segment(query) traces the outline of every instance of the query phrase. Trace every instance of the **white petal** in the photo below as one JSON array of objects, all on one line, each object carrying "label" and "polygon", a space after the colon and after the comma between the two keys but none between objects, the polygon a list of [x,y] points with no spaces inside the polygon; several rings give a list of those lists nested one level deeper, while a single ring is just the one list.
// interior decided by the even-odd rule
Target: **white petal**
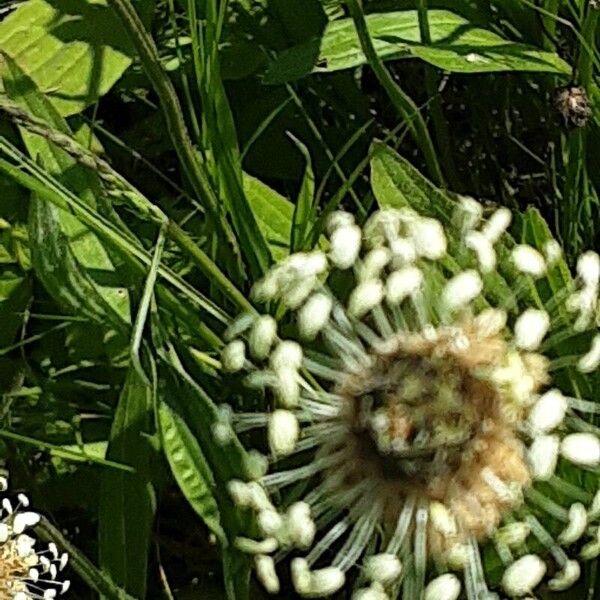
[{"label": "white petal", "polygon": [[556,468],[558,458],[560,439],[555,435],[542,435],[534,438],[532,443],[528,450],[527,456],[532,478],[536,480],[544,481],[549,479],[553,475]]},{"label": "white petal", "polygon": [[284,456],[293,452],[297,443],[300,431],[298,421],[295,415],[288,410],[278,409],[273,412],[269,417],[268,426],[268,436],[270,448],[274,455],[279,456]]},{"label": "white petal", "polygon": [[486,222],[482,228],[482,233],[489,239],[492,244],[496,243],[500,237],[506,230],[510,224],[512,217],[510,210],[506,208],[497,209]]},{"label": "white petal", "polygon": [[377,247],[370,251],[364,258],[363,264],[361,266],[359,275],[361,280],[377,279],[386,265],[391,261],[391,253],[389,249],[383,246],[381,247]]},{"label": "white petal", "polygon": [[299,311],[297,315],[299,332],[302,337],[306,339],[313,339],[319,333],[329,320],[333,304],[332,300],[328,295],[319,292],[314,294],[310,297]]},{"label": "white petal", "polygon": [[298,405],[300,397],[300,386],[298,373],[296,369],[285,367],[280,367],[276,373],[277,380],[274,389],[275,394],[277,398],[278,404],[285,408],[294,408]]},{"label": "white petal", "polygon": [[537,349],[549,329],[550,323],[550,319],[548,315],[545,311],[534,309],[528,309],[520,315],[515,324],[514,331],[516,345],[523,350],[532,351]]},{"label": "white petal", "polygon": [[552,239],[544,243],[543,249],[547,264],[550,266],[554,265],[557,262],[562,258],[562,249],[560,245],[557,241]]},{"label": "white petal", "polygon": [[340,227],[354,225],[355,219],[353,215],[345,211],[335,211],[331,213],[327,219],[327,225],[326,225],[328,233],[331,234]]},{"label": "white petal", "polygon": [[533,407],[529,416],[529,423],[535,434],[546,433],[554,429],[560,425],[564,419],[568,405],[567,400],[558,389],[552,389],[542,395]]},{"label": "white petal", "polygon": [[529,535],[531,530],[529,525],[525,522],[512,522],[498,529],[494,535],[495,538],[500,542],[510,547],[513,546],[518,546],[524,543]]},{"label": "white petal", "polygon": [[600,257],[596,252],[588,251],[580,256],[577,262],[577,273],[587,287],[597,288],[600,280]]},{"label": "white petal", "polygon": [[330,260],[340,269],[346,269],[354,265],[359,254],[361,246],[362,232],[358,226],[354,225],[341,226],[334,230],[330,238]]},{"label": "white petal", "polygon": [[417,255],[433,260],[441,259],[446,253],[447,247],[447,242],[444,230],[442,226],[437,220],[423,217],[418,219],[410,225],[410,234],[414,241]]},{"label": "white petal", "polygon": [[494,270],[496,263],[496,254],[491,241],[481,233],[476,231],[471,231],[466,235],[465,240],[466,246],[474,251],[477,257],[479,267],[483,273],[488,273]]},{"label": "white petal", "polygon": [[458,527],[455,519],[446,506],[440,502],[432,501],[429,505],[429,514],[432,526],[440,533],[445,536],[451,536],[456,535],[458,531]]},{"label": "white petal", "polygon": [[502,586],[508,595],[515,597],[523,596],[531,592],[540,583],[546,572],[546,564],[536,555],[530,554],[522,557],[509,566],[504,573],[502,579]]},{"label": "white petal", "polygon": [[594,435],[590,433],[575,433],[566,436],[562,441],[561,446],[561,453],[563,457],[571,462],[580,466],[591,467],[597,467],[600,463],[600,440]]},{"label": "white petal", "polygon": [[417,267],[405,267],[391,273],[387,279],[385,293],[388,303],[393,304],[399,303],[407,297],[415,293],[422,286],[423,280],[423,274]]},{"label": "white petal", "polygon": [[277,334],[277,322],[269,315],[260,315],[255,321],[250,332],[249,341],[250,350],[253,356],[258,359],[263,359],[267,357]]},{"label": "white petal", "polygon": [[478,296],[481,292],[483,288],[483,283],[478,273],[472,269],[458,274],[448,281],[443,292],[443,301],[445,306],[451,310],[463,308]]},{"label": "white petal", "polygon": [[245,363],[245,343],[241,340],[235,340],[226,345],[222,352],[221,359],[223,369],[228,372],[236,372],[242,369]]},{"label": "white petal", "polygon": [[377,280],[370,280],[358,284],[351,293],[348,302],[348,310],[349,314],[359,319],[377,306],[383,298],[384,292],[382,281]]},{"label": "white petal", "polygon": [[296,342],[290,340],[286,340],[279,343],[271,353],[270,360],[271,367],[276,371],[287,368],[295,369],[299,369],[302,363],[303,355],[302,347]]},{"label": "white petal", "polygon": [[426,587],[424,595],[424,600],[457,600],[460,594],[461,588],[461,584],[459,580],[455,575],[447,573],[439,576],[431,581]]},{"label": "white petal", "polygon": [[40,519],[40,515],[34,512],[26,511],[28,512],[21,512],[16,514],[13,521],[13,529],[14,533],[19,534],[26,530],[29,527],[35,526],[39,523]]},{"label": "white petal", "polygon": [[511,254],[514,262],[518,270],[534,277],[541,277],[546,271],[546,264],[543,256],[537,250],[530,246],[526,245],[518,245],[512,250]]}]

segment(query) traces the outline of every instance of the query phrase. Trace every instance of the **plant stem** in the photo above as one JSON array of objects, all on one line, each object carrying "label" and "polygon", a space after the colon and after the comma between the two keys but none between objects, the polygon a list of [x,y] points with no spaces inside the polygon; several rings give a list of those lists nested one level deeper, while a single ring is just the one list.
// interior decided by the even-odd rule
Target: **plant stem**
[{"label": "plant stem", "polygon": [[394,80],[379,57],[376,51],[369,33],[365,17],[362,8],[362,0],[346,0],[347,5],[355,27],[363,52],[380,83],[385,90],[394,106],[408,126],[416,142],[423,152],[430,175],[438,185],[442,185],[444,181],[443,175],[437,158],[435,149],[424,120],[413,100],[406,94]]}]

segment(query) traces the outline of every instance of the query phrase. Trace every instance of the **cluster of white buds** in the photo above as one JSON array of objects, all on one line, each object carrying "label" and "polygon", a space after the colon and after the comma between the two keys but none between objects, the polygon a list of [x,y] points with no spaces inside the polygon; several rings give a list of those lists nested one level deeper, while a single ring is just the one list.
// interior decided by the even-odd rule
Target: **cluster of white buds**
[{"label": "cluster of white buds", "polygon": [[[0,597],[15,600],[51,600],[69,589],[70,584],[69,580],[59,580],[59,574],[66,566],[68,558],[67,553],[59,553],[55,544],[51,543],[43,550],[36,549],[36,540],[25,532],[40,522],[40,515],[29,509],[29,499],[23,494],[18,494],[16,505],[6,497],[2,499],[0,513]],[[8,487],[7,476],[0,476],[0,491],[5,492]]]},{"label": "cluster of white buds", "polygon": [[[595,403],[580,397],[576,389],[561,388],[551,375],[574,367],[582,378],[600,366],[600,336],[587,329],[595,323],[600,277],[599,256],[589,252],[578,261],[576,281],[545,302],[531,289],[547,289],[546,277],[566,269],[559,244],[548,238],[540,249],[508,239],[511,212],[501,207],[484,220],[482,206],[464,197],[451,217],[442,222],[407,208],[378,210],[360,227],[349,213],[335,212],[327,223],[328,250],[293,254],[274,267],[255,287],[253,298],[267,305],[263,313],[242,315],[229,329],[222,361],[224,371],[244,374],[246,385],[263,390],[270,405],[267,411],[230,414],[228,423],[239,431],[262,428],[270,451],[269,471],[251,482],[231,481],[230,493],[237,506],[253,511],[260,535],[236,540],[237,547],[255,556],[257,577],[271,594],[280,592],[279,563],[292,553],[291,580],[298,595],[308,598],[329,597],[350,582],[349,570],[358,567],[353,600],[388,600],[399,597],[444,600],[498,598],[496,591],[511,598],[529,598],[546,576],[549,589],[565,590],[580,578],[581,564],[569,554],[577,543],[582,561],[600,555],[600,496],[567,481],[566,472],[574,468],[593,473],[600,467],[600,437],[584,417],[600,412]],[[589,332],[590,347],[582,357],[560,356],[558,348],[572,333]],[[486,544],[505,568],[497,584],[487,583],[480,548]],[[287,320],[280,328],[270,310]],[[286,503],[287,489],[295,490]],[[503,280],[508,272],[516,281]]]}]

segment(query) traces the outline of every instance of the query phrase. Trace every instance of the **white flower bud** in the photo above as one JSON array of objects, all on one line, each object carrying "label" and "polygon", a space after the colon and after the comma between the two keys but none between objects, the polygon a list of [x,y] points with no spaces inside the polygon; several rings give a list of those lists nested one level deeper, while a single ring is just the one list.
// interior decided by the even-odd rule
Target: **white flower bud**
[{"label": "white flower bud", "polygon": [[564,419],[568,405],[567,400],[558,389],[552,389],[542,395],[534,405],[529,415],[529,424],[532,430],[536,434],[547,433],[560,425]]},{"label": "white flower bud", "polygon": [[361,280],[377,279],[386,265],[391,261],[391,253],[389,249],[383,246],[381,247],[377,247],[370,251],[365,257],[362,265],[361,266],[359,275]]},{"label": "white flower bud", "polygon": [[577,367],[580,372],[589,373],[597,369],[600,364],[600,335],[596,335],[592,340],[590,350],[586,354],[582,356],[578,362]]},{"label": "white flower bud", "polygon": [[475,228],[481,220],[483,215],[483,207],[478,201],[471,197],[465,196],[461,196],[459,199],[459,203],[456,217],[457,216],[459,223],[463,231],[469,231]]},{"label": "white flower bud", "polygon": [[527,456],[532,478],[535,480],[544,481],[551,478],[556,468],[558,458],[560,439],[555,435],[542,435],[534,438],[532,443],[528,450]]},{"label": "white flower bud", "polygon": [[367,588],[362,588],[355,591],[352,596],[352,600],[389,600],[389,596],[385,592],[383,588],[380,584],[376,583]]},{"label": "white flower bud", "polygon": [[546,264],[544,258],[537,250],[530,246],[526,245],[517,245],[511,252],[512,258],[518,270],[533,277],[541,277],[546,271]]},{"label": "white flower bud", "polygon": [[433,500],[429,505],[429,513],[432,526],[440,533],[445,536],[453,536],[457,534],[458,528],[455,518],[444,504]]},{"label": "white flower bud", "polygon": [[512,215],[509,209],[505,208],[500,208],[496,210],[482,227],[482,233],[492,244],[496,243],[509,226],[512,219]]},{"label": "white flower bud", "polygon": [[235,547],[242,552],[253,555],[262,554],[268,554],[274,552],[279,546],[278,541],[272,537],[261,540],[256,540],[241,536],[235,538],[234,543]]},{"label": "white flower bud", "polygon": [[347,269],[354,265],[359,254],[361,246],[362,232],[358,226],[354,225],[347,225],[336,228],[332,233],[330,239],[330,260],[340,269]]},{"label": "white flower bud", "polygon": [[332,299],[328,295],[318,292],[311,296],[297,314],[298,328],[301,336],[305,339],[313,339],[323,328],[329,320],[331,314],[333,303]]},{"label": "white flower bud", "polygon": [[576,265],[577,273],[586,287],[597,288],[600,280],[600,256],[595,252],[589,251],[582,254],[579,258]]},{"label": "white flower bud", "polygon": [[276,382],[274,387],[274,391],[279,404],[285,408],[294,408],[298,405],[300,397],[300,384],[297,370],[293,368],[280,367],[276,373]]},{"label": "white flower bud", "polygon": [[562,441],[561,446],[561,455],[566,459],[576,465],[587,467],[597,467],[600,463],[600,440],[594,435],[590,433],[575,433],[566,436]]},{"label": "white flower bud", "polygon": [[424,600],[457,600],[461,591],[461,584],[459,580],[455,575],[447,573],[439,576],[432,580],[426,587],[424,595]]},{"label": "white flower bud", "polygon": [[314,540],[316,533],[316,526],[310,515],[310,506],[304,502],[296,502],[289,507],[286,517],[286,521],[287,531],[291,541],[299,548],[307,548],[311,546]]},{"label": "white flower bud", "polygon": [[281,516],[276,510],[270,508],[260,511],[257,517],[257,523],[261,533],[267,537],[272,537],[270,536],[278,537],[278,534],[283,526],[283,519]]},{"label": "white flower bud", "polygon": [[548,587],[554,591],[563,591],[569,588],[579,579],[581,572],[580,566],[578,562],[574,560],[567,560],[562,570],[555,574],[555,577],[548,582]]},{"label": "white flower bud", "polygon": [[303,595],[310,590],[311,576],[310,569],[305,558],[294,558],[291,562],[291,572],[292,582],[295,589],[300,595]]},{"label": "white flower bud", "polygon": [[268,437],[270,449],[275,456],[284,456],[290,454],[294,451],[300,432],[298,420],[294,414],[288,410],[278,409],[273,412],[269,417],[268,426]]},{"label": "white flower bud", "polygon": [[466,246],[474,251],[476,255],[480,270],[484,273],[488,273],[494,270],[496,263],[496,254],[492,242],[485,236],[481,233],[476,231],[471,231],[466,235],[465,240]]},{"label": "white flower bud", "polygon": [[417,256],[417,251],[413,240],[408,238],[396,238],[391,242],[390,247],[394,260],[394,266],[410,264],[415,261]]},{"label": "white flower bud", "polygon": [[245,363],[245,346],[243,340],[235,340],[226,345],[222,352],[221,359],[223,369],[228,372],[236,372],[242,369]]},{"label": "white flower bud", "polygon": [[447,246],[447,242],[444,230],[441,224],[436,219],[422,217],[415,220],[410,226],[410,234],[414,241],[416,251],[419,256],[434,260],[440,259],[446,254]]},{"label": "white flower bud", "polygon": [[286,340],[279,343],[272,352],[270,358],[270,363],[273,370],[278,371],[283,369],[290,368],[295,370],[299,369],[302,363],[303,353],[301,346],[297,342]]},{"label": "white flower bud", "polygon": [[483,288],[483,283],[478,273],[473,270],[468,270],[458,274],[448,281],[443,291],[443,304],[450,310],[454,310],[463,308],[476,298],[481,292]]},{"label": "white flower bud", "polygon": [[524,350],[532,351],[537,349],[548,330],[550,325],[550,319],[548,315],[545,311],[530,308],[524,311],[517,320],[514,328],[515,340],[516,346]]},{"label": "white flower bud", "polygon": [[255,565],[257,577],[268,593],[273,594],[279,593],[280,589],[280,583],[275,568],[275,563],[272,557],[265,555],[257,555],[255,558]]},{"label": "white flower bud", "polygon": [[370,280],[358,284],[351,293],[348,302],[348,313],[355,318],[360,318],[377,306],[383,298],[384,292],[382,281],[376,280]]},{"label": "white flower bud", "polygon": [[382,553],[370,556],[365,560],[364,567],[364,574],[367,579],[374,582],[378,582],[385,585],[394,582],[400,575],[402,570],[402,566],[400,561],[396,555],[388,553]]},{"label": "white flower bud", "polygon": [[264,488],[258,483],[253,481],[246,484],[250,497],[249,504],[255,511],[260,512],[261,510],[272,509],[273,506]]},{"label": "white flower bud", "polygon": [[32,527],[38,524],[40,520],[40,515],[37,513],[29,511],[17,513],[13,521],[12,526],[14,534],[20,534],[24,532],[27,528]]},{"label": "white flower bud", "polygon": [[315,288],[318,282],[317,276],[309,276],[299,280],[296,279],[286,284],[282,296],[282,302],[290,309],[295,310],[308,298]]},{"label": "white flower bud", "polygon": [[529,554],[520,558],[508,567],[505,571],[502,578],[502,586],[509,596],[517,597],[525,595],[532,592],[535,587],[540,583],[544,576],[546,571],[546,565],[537,555]]},{"label": "white flower bud", "polygon": [[498,542],[506,545],[510,547],[518,546],[524,543],[529,535],[531,530],[529,525],[525,522],[512,522],[498,529],[494,535]]},{"label": "white flower bud", "polygon": [[310,587],[308,592],[300,595],[312,598],[322,598],[327,597],[335,593],[341,589],[345,582],[345,576],[343,571],[336,567],[332,566],[316,570],[311,572],[310,583]]},{"label": "white flower bud", "polygon": [[275,268],[254,284],[251,290],[251,296],[254,301],[264,303],[268,302],[279,296],[280,292],[280,283],[281,270]]},{"label": "white flower bud", "polygon": [[562,257],[562,249],[559,243],[556,240],[552,239],[545,242],[543,246],[543,250],[546,261],[549,266],[556,264]]},{"label": "white flower bud", "polygon": [[385,289],[386,298],[389,304],[393,305],[399,303],[407,297],[413,294],[422,287],[423,279],[423,274],[417,267],[405,267],[391,273],[387,279]]},{"label": "white flower bud", "polygon": [[251,353],[256,359],[263,359],[267,357],[277,334],[277,324],[274,318],[269,315],[262,315],[256,318],[249,335],[249,345]]},{"label": "white flower bud", "polygon": [[587,526],[587,511],[582,503],[577,502],[570,506],[568,514],[569,520],[567,525],[558,537],[558,541],[563,545],[569,545],[577,541],[583,534]]},{"label": "white flower bud", "polygon": [[345,211],[335,211],[331,213],[327,219],[327,231],[330,235],[337,229],[341,227],[350,226],[354,225],[355,219],[353,215]]},{"label": "white flower bud", "polygon": [[445,554],[445,559],[450,569],[460,571],[468,564],[469,558],[469,549],[466,544],[458,543],[450,547]]}]

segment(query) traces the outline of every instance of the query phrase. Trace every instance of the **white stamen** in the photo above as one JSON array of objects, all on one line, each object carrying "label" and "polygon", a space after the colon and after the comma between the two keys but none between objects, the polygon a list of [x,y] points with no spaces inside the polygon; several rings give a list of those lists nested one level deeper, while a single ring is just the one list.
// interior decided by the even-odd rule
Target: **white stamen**
[{"label": "white stamen", "polygon": [[385,585],[394,581],[400,576],[402,570],[402,566],[400,561],[395,554],[381,553],[369,557],[365,560],[364,569],[364,574],[367,579],[374,582],[378,582]]},{"label": "white stamen", "polygon": [[279,593],[280,589],[280,584],[279,579],[276,573],[274,561],[272,557],[265,555],[257,555],[255,558],[255,564],[257,577],[268,593],[273,594]]},{"label": "white stamen", "polygon": [[459,580],[455,575],[448,573],[435,577],[426,587],[424,595],[424,600],[457,600],[461,591],[461,584]]},{"label": "white stamen", "polygon": [[299,369],[302,363],[303,355],[302,347],[296,342],[288,340],[286,340],[279,343],[271,353],[270,360],[271,367],[276,371],[283,369],[290,368],[295,370]]},{"label": "white stamen", "polygon": [[423,280],[423,274],[417,267],[404,267],[390,274],[386,282],[386,288],[385,292],[388,303],[392,304],[397,304],[407,297],[413,294],[422,286]]},{"label": "white stamen", "polygon": [[355,225],[347,225],[336,228],[332,233],[330,239],[330,259],[338,268],[343,270],[353,266],[359,254],[361,245],[362,233],[361,229]]},{"label": "white stamen", "polygon": [[390,247],[394,260],[394,266],[400,266],[412,263],[416,260],[417,254],[414,241],[412,239],[404,238],[396,238],[391,242]]},{"label": "white stamen", "polygon": [[432,501],[429,505],[429,513],[432,526],[440,533],[445,536],[453,536],[457,534],[458,528],[455,518],[453,516],[446,506],[440,502]]},{"label": "white stamen", "polygon": [[355,591],[352,596],[352,600],[390,600],[388,595],[385,592],[383,586],[377,583],[373,583],[370,587],[366,588],[362,588]]},{"label": "white stamen", "polygon": [[600,463],[600,440],[594,435],[590,433],[575,433],[566,436],[562,441],[561,446],[561,455],[569,461],[577,465],[587,467],[597,467]]},{"label": "white stamen", "polygon": [[261,511],[260,511],[257,517],[257,524],[262,534],[267,537],[277,537],[283,526],[283,519],[277,511],[272,509],[266,509]]},{"label": "white stamen", "polygon": [[331,566],[316,570],[311,572],[309,592],[300,595],[312,598],[320,598],[327,597],[335,593],[341,589],[345,582],[345,576],[343,571],[336,567]]},{"label": "white stamen", "polygon": [[26,512],[20,512],[15,515],[13,522],[13,533],[19,534],[29,527],[34,526],[38,524],[40,520],[40,515],[37,513],[28,511]]},{"label": "white stamen", "polygon": [[526,309],[517,320],[514,328],[515,342],[518,347],[524,350],[532,351],[537,349],[548,330],[550,325],[550,319],[548,315],[545,311],[534,309]]},{"label": "white stamen", "polygon": [[551,579],[548,583],[549,588],[554,591],[562,591],[567,589],[573,585],[579,578],[581,573],[581,569],[579,563],[574,560],[567,560],[562,570],[555,574],[555,577]]},{"label": "white stamen", "polygon": [[597,369],[600,364],[600,335],[595,335],[592,340],[590,348],[588,352],[579,359],[577,366],[578,370],[583,373],[589,373]]},{"label": "white stamen", "polygon": [[363,264],[361,266],[359,275],[361,280],[377,279],[386,265],[391,261],[391,253],[389,249],[383,246],[381,247],[377,247],[372,250],[365,256]]},{"label": "white stamen", "polygon": [[505,310],[489,308],[483,310],[474,318],[474,323],[479,333],[483,337],[490,337],[498,335],[506,326],[507,316]]},{"label": "white stamen", "polygon": [[554,473],[557,464],[560,440],[557,435],[543,435],[535,437],[528,450],[527,457],[533,480],[544,481],[550,479]]},{"label": "white stamen", "polygon": [[348,313],[356,318],[360,318],[366,314],[380,303],[383,298],[384,292],[382,281],[377,280],[370,280],[358,284],[351,293],[348,303]]},{"label": "white stamen", "polygon": [[548,266],[552,266],[558,262],[562,257],[562,249],[559,243],[556,240],[552,239],[545,242],[543,248],[544,255],[546,259]]},{"label": "white stamen", "polygon": [[504,573],[502,579],[502,586],[509,596],[518,597],[531,593],[536,586],[540,583],[546,572],[546,564],[536,555],[530,554],[522,557],[509,566]]},{"label": "white stamen", "polygon": [[274,389],[278,404],[285,408],[294,408],[298,405],[300,397],[300,386],[298,373],[296,369],[287,367],[280,367],[276,373],[276,383]]},{"label": "white stamen", "polygon": [[300,431],[298,421],[295,415],[288,410],[278,409],[273,412],[269,417],[268,426],[268,433],[269,445],[271,450],[275,456],[284,456],[293,452],[297,443]]},{"label": "white stamen", "polygon": [[563,545],[569,545],[577,541],[583,534],[587,526],[587,511],[582,503],[577,502],[570,506],[568,515],[569,521],[565,529],[560,534],[558,537],[558,541]]},{"label": "white stamen", "polygon": [[287,531],[291,541],[299,548],[307,548],[311,546],[314,540],[316,533],[316,525],[310,515],[310,509],[309,505],[303,502],[296,502],[289,507],[286,518]]},{"label": "white stamen", "polygon": [[319,333],[329,320],[333,304],[332,300],[328,295],[318,292],[311,296],[297,314],[299,333],[305,339],[313,339]]},{"label": "white stamen", "polygon": [[529,424],[535,434],[547,433],[559,426],[564,419],[568,405],[567,400],[558,389],[552,389],[542,395],[533,407],[529,416]]},{"label": "white stamen", "polygon": [[478,225],[482,218],[483,213],[483,209],[480,203],[471,197],[465,196],[461,196],[459,200],[458,212],[459,212],[458,218],[461,222],[463,231],[468,231],[473,229]]},{"label": "white stamen", "polygon": [[585,287],[597,288],[600,280],[600,257],[596,252],[588,251],[581,255],[578,259],[576,269],[577,269],[577,273],[584,283]]},{"label": "white stamen", "polygon": [[510,547],[514,546],[518,546],[524,543],[529,535],[531,530],[530,526],[525,522],[512,522],[500,528],[495,532],[494,537],[501,543]]},{"label": "white stamen", "polygon": [[252,355],[257,359],[263,359],[267,357],[277,334],[277,324],[274,318],[269,315],[262,315],[257,317],[252,327],[249,338],[249,345]]},{"label": "white stamen", "polygon": [[483,284],[479,275],[475,270],[469,270],[460,273],[448,281],[443,291],[443,303],[449,310],[453,310],[463,308],[478,296],[481,292],[483,288]]},{"label": "white stamen", "polygon": [[354,225],[355,219],[353,215],[345,211],[335,211],[327,218],[327,231],[330,235],[337,229],[341,227]]},{"label": "white stamen", "polygon": [[447,246],[447,242],[443,227],[437,220],[429,218],[420,218],[410,225],[410,234],[414,241],[416,251],[419,256],[434,260],[440,259],[446,254]]},{"label": "white stamen", "polygon": [[541,277],[546,271],[546,264],[544,258],[537,250],[530,246],[526,245],[518,245],[512,250],[511,254],[514,262],[518,270],[533,277]]},{"label": "white stamen", "polygon": [[496,254],[491,241],[481,233],[476,231],[470,231],[465,238],[465,242],[466,246],[475,252],[480,269],[484,274],[493,271],[496,265]]},{"label": "white stamen", "polygon": [[500,208],[494,212],[484,225],[482,229],[482,233],[492,244],[496,243],[509,226],[512,219],[512,215],[509,209],[505,208]]},{"label": "white stamen", "polygon": [[245,343],[241,340],[234,340],[227,345],[222,352],[221,359],[223,369],[228,372],[236,372],[242,369],[245,363]]}]

